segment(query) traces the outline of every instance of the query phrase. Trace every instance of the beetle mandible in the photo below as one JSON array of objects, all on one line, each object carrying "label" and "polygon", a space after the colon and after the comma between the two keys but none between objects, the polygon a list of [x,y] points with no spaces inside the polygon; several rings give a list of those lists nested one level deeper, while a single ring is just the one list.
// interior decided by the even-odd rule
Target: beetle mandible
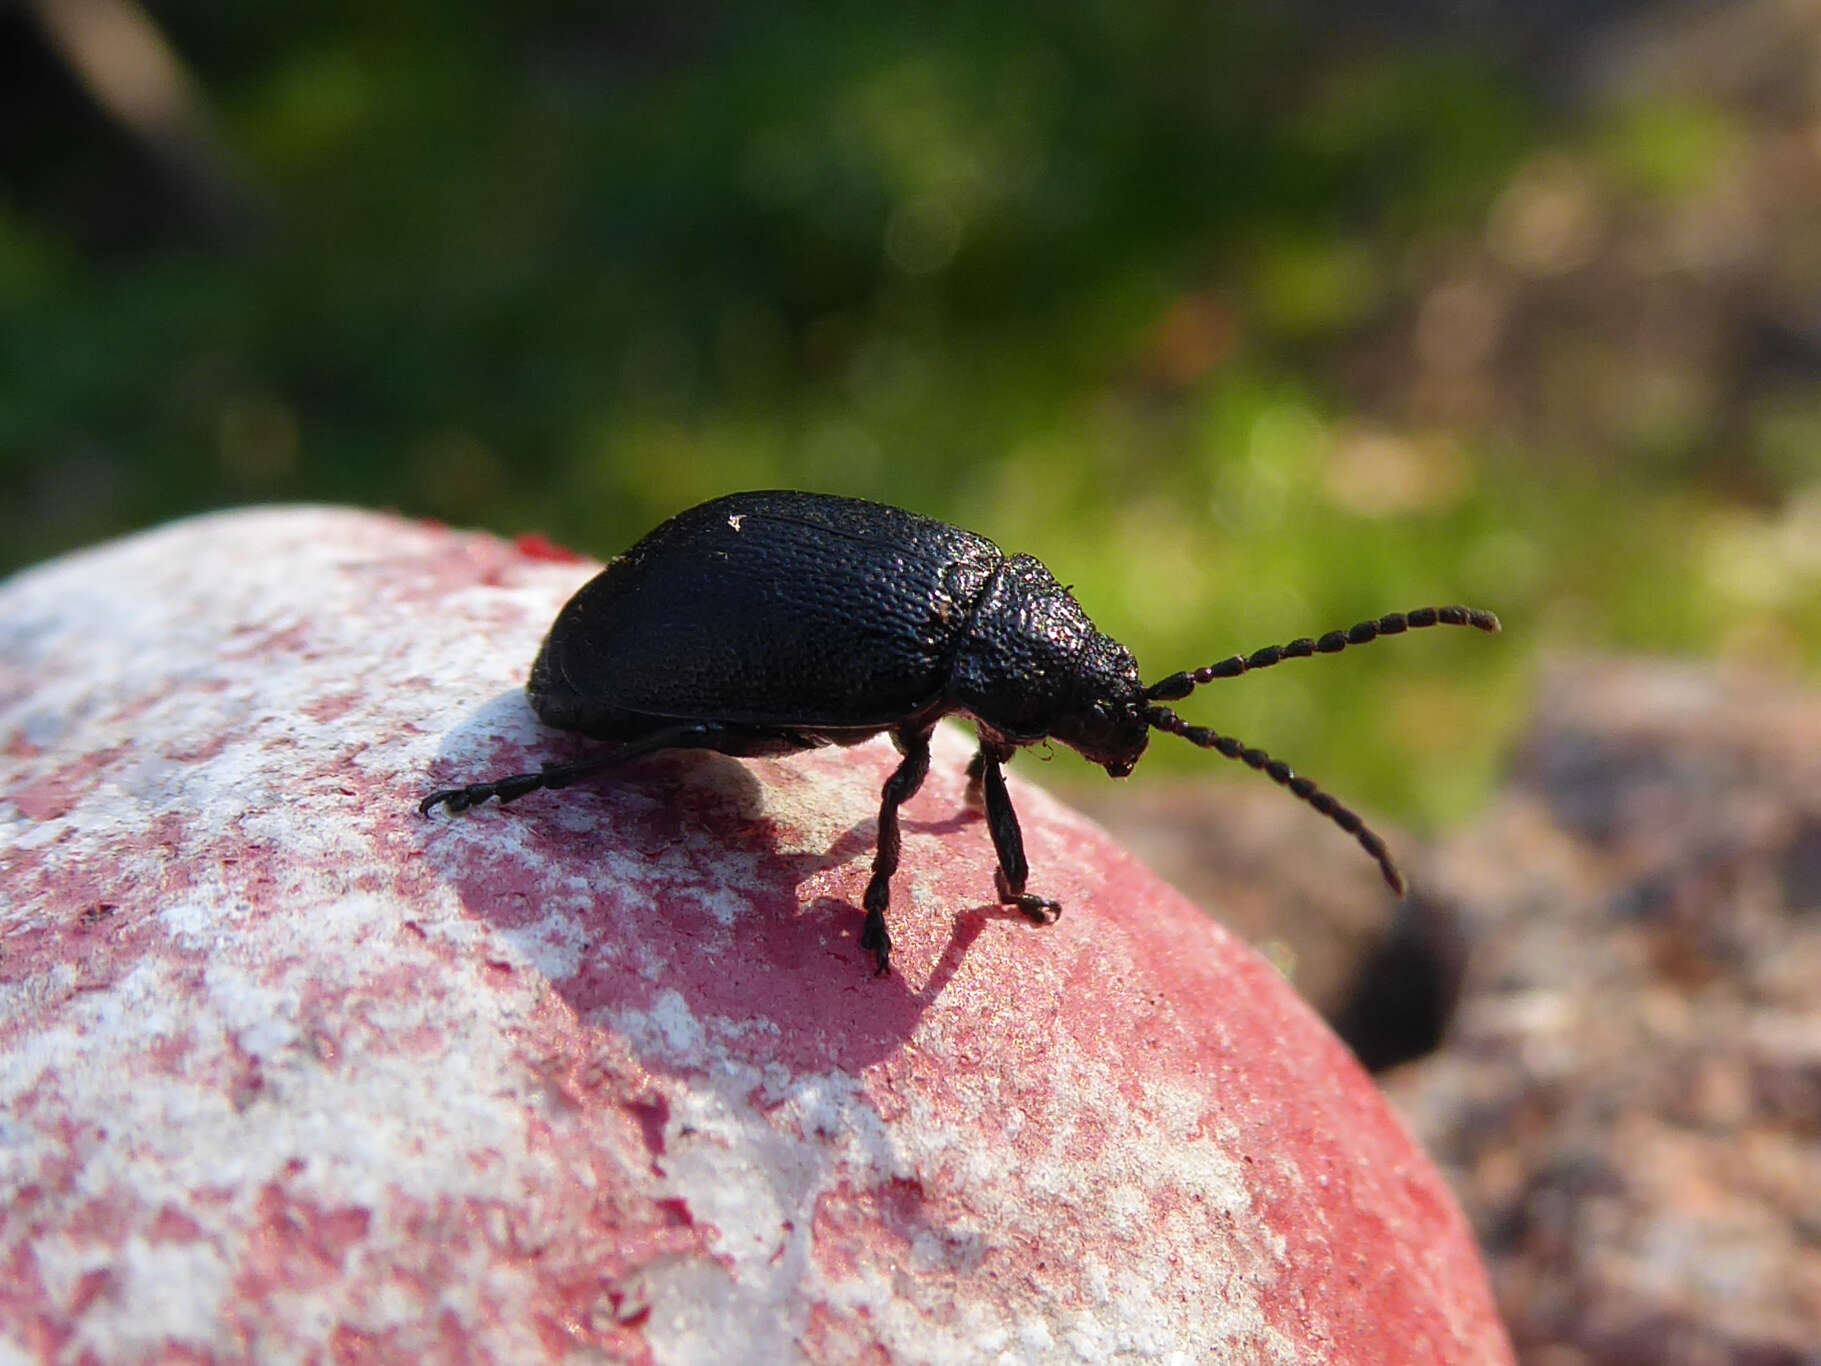
[{"label": "beetle mandible", "polygon": [[1020,747],[1054,739],[1118,777],[1129,775],[1158,729],[1258,769],[1355,837],[1399,895],[1405,885],[1384,843],[1354,812],[1265,752],[1184,720],[1167,706],[1207,682],[1437,624],[1499,630],[1493,613],[1459,606],[1424,607],[1142,683],[1132,652],[1097,629],[1070,593],[1033,555],[1008,556],[983,536],[892,506],[828,495],[778,491],[734,494],[699,505],[661,524],[579,590],[558,614],[533,664],[527,690],[540,720],[614,746],[530,773],[432,792],[419,808],[461,811],[493,797],[505,803],[536,790],[562,788],[658,750],[692,748],[745,757],[777,755],[889,733],[903,758],[884,786],[860,947],[887,973],[892,948],[885,915],[902,848],[898,812],[928,774],[933,728],[944,715],[961,714],[975,723],[980,745],[967,770],[970,801],[984,796],[999,898],[1041,925],[1055,920],[1061,905],[1027,891],[1028,864],[1001,768]]}]

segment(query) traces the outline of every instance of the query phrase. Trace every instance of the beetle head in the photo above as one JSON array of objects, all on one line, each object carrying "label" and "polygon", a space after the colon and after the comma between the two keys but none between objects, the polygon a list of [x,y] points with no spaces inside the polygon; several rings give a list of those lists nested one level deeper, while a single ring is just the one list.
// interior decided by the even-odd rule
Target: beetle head
[{"label": "beetle head", "polygon": [[1130,774],[1147,747],[1151,725],[1148,699],[1138,672],[1137,662],[1129,650],[1110,638],[1098,633],[1077,658],[1073,701],[1057,715],[1049,731],[1053,737],[1105,768],[1110,777],[1122,778]]},{"label": "beetle head", "polygon": [[984,590],[951,665],[950,696],[953,703],[1012,744],[1031,744],[1050,737],[1072,748],[1118,777],[1129,773],[1148,744],[1147,698],[1133,654],[1097,629],[1067,589],[1034,557],[1019,554],[1004,562]]}]

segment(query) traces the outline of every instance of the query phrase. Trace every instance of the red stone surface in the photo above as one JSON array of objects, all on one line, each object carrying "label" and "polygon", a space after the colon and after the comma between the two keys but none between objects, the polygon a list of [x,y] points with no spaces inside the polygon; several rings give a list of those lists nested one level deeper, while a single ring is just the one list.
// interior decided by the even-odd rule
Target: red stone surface
[{"label": "red stone surface", "polygon": [[576,741],[540,730],[517,688],[547,621],[591,569],[470,535],[352,512],[303,509],[235,513],[177,525],[38,568],[0,588],[0,1361],[1507,1362],[1471,1236],[1448,1193],[1363,1074],[1273,970],[1076,816],[1034,789],[1014,785],[1038,890],[1066,903],[1060,924],[1040,930],[990,904],[992,853],[982,820],[961,804],[965,738],[943,733],[930,781],[906,810],[904,867],[894,887],[895,976],[875,979],[856,943],[880,785],[896,759],[887,743],[770,762],[660,755],[613,783],[425,821],[413,804],[429,787],[577,752]]}]

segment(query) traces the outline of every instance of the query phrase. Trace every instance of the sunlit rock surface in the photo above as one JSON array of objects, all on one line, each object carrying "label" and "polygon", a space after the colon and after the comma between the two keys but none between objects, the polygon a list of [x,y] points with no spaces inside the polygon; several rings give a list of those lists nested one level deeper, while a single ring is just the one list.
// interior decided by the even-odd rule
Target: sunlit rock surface
[{"label": "sunlit rock surface", "polygon": [[1510,1358],[1469,1233],[1450,1196],[1353,1061],[1268,966],[1079,818],[1032,789],[1014,786],[1039,891],[1066,903],[1060,924],[1039,930],[991,905],[991,842],[961,798],[967,740],[943,733],[930,781],[906,810],[905,865],[894,886],[895,975],[877,979],[856,943],[880,785],[897,759],[887,742],[773,762],[661,755],[610,783],[426,821],[414,803],[430,787],[579,752],[534,722],[518,687],[546,623],[595,566],[533,546],[341,510],[224,513],[43,565],[0,586],[0,1354],[6,1361],[1249,1362],[1504,1362]]}]

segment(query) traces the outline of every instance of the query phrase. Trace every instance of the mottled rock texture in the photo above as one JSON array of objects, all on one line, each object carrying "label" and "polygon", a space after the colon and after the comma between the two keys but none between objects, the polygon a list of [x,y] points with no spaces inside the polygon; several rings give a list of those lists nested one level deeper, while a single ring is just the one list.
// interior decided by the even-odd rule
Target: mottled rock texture
[{"label": "mottled rock texture", "polygon": [[662,755],[605,784],[427,821],[413,807],[428,787],[577,753],[578,743],[535,724],[518,684],[555,608],[595,567],[529,546],[349,511],[293,509],[228,514],[177,525],[38,568],[0,587],[0,1360],[76,1362],[1508,1362],[1471,1234],[1441,1181],[1345,1051],[1267,965],[1079,818],[1032,789],[1015,786],[1038,889],[1068,906],[1059,925],[1040,930],[991,904],[991,844],[962,797],[967,741],[945,733],[926,789],[906,809],[905,863],[894,894],[895,976],[877,979],[856,943],[880,786],[896,759],[886,742],[773,762]]},{"label": "mottled rock texture", "polygon": [[1587,1366],[1817,1365],[1821,1347],[1821,695],[1791,685],[1684,663],[1588,660],[1554,669],[1508,786],[1484,821],[1441,845],[1425,871],[1434,892],[1459,906],[1472,949],[1461,1010],[1448,1048],[1390,1079],[1391,1092],[1452,1176],[1484,1240],[1507,1320],[1526,1360]]}]

